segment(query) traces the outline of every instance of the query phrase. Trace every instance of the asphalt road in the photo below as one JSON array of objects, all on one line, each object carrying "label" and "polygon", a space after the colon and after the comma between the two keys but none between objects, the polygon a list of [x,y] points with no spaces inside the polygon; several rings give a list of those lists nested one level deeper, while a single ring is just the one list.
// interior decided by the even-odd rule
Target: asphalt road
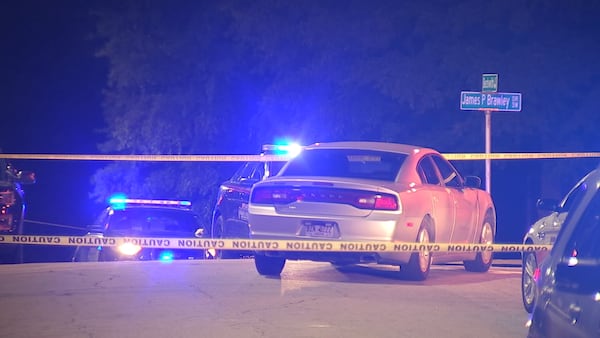
[{"label": "asphalt road", "polygon": [[493,267],[487,274],[467,273],[461,265],[435,266],[426,282],[414,282],[398,279],[394,270],[384,268],[356,267],[341,272],[326,263],[288,261],[281,278],[266,278],[256,274],[252,259],[236,260],[177,261],[169,262],[34,263],[0,266],[0,337],[354,337],[525,337],[527,316],[520,301],[520,268],[511,264]]}]

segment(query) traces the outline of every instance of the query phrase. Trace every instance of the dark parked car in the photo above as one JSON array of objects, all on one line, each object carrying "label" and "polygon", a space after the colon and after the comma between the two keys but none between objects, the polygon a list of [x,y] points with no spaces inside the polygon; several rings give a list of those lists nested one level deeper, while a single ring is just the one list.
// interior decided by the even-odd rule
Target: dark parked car
[{"label": "dark parked car", "polygon": [[600,169],[596,169],[589,174],[581,184],[583,193],[578,195],[563,224],[549,256],[540,264],[537,285],[539,292],[532,312],[528,337],[567,337],[571,338],[600,337]]},{"label": "dark parked car", "polygon": [[[200,218],[191,209],[191,203],[187,201],[136,199],[127,199],[117,198],[111,200],[109,205],[101,214],[86,236],[101,237],[143,237],[172,238],[195,238],[203,230],[200,224]],[[106,246],[77,246],[72,261],[104,261],[127,260],[162,260],[185,259],[205,259],[205,251],[198,249],[167,249],[147,248],[127,243],[116,247]]]},{"label": "dark parked car", "polygon": [[[536,221],[529,229],[524,238],[523,243],[530,245],[553,245],[563,223],[574,203],[573,202],[578,199],[578,195],[585,192],[584,186],[582,185],[586,178],[585,176],[571,189],[561,201],[545,198],[537,200],[537,208],[542,211],[550,212],[551,213]],[[523,252],[522,259],[522,274],[521,283],[522,299],[525,310],[530,313],[532,311],[537,295],[537,290],[535,281],[537,272],[539,274],[538,266],[548,254],[548,251],[530,252]]]},{"label": "dark parked car", "polygon": [[[250,195],[250,191],[253,185],[277,173],[286,161],[251,161],[243,164],[233,175],[230,179],[222,183],[219,189],[215,206],[213,212],[211,225],[207,230],[206,236],[213,238],[249,238],[248,219],[248,204]],[[288,145],[263,145],[261,155],[287,155],[294,152],[298,146]],[[252,255],[252,252],[248,251],[217,250],[211,253],[216,258],[238,258]]]},{"label": "dark parked car", "polygon": [[[18,235],[23,234],[23,225],[25,214],[25,198],[22,184],[31,184],[35,183],[35,177],[34,173],[15,169],[11,164],[7,163],[3,160],[0,161],[0,235]],[[23,246],[19,244],[0,244],[0,263],[23,263]]]}]

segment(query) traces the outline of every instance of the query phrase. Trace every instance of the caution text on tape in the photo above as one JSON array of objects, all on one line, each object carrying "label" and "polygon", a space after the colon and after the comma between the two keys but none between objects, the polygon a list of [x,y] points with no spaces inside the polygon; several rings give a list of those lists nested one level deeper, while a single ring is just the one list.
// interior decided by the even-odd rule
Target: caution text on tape
[{"label": "caution text on tape", "polygon": [[269,251],[310,251],[333,252],[415,252],[419,251],[438,252],[515,252],[538,251],[549,251],[552,245],[500,244],[480,244],[430,243],[426,244],[405,242],[363,241],[293,240],[225,239],[179,238],[114,237],[92,236],[52,236],[20,235],[0,235],[0,244],[50,245],[69,246],[100,246],[115,247],[126,243],[148,248],[177,249],[193,249],[204,250],[211,249],[234,250]]}]

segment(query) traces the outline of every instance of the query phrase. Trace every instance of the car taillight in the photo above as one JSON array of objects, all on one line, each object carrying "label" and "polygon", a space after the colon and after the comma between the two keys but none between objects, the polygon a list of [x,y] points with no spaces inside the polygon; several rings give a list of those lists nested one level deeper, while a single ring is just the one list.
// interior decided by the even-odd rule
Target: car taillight
[{"label": "car taillight", "polygon": [[398,208],[398,204],[395,196],[391,195],[378,195],[375,200],[374,209],[379,210],[397,210]]},{"label": "car taillight", "polygon": [[380,210],[398,210],[399,206],[396,195],[368,191],[345,189],[319,188],[304,187],[300,188],[290,187],[267,187],[255,187],[251,196],[251,202],[257,204],[287,204],[295,202],[317,202],[347,204],[361,209]]},{"label": "car taillight", "polygon": [[539,279],[541,274],[540,268],[538,266],[534,271],[533,275],[533,279],[536,283]]}]

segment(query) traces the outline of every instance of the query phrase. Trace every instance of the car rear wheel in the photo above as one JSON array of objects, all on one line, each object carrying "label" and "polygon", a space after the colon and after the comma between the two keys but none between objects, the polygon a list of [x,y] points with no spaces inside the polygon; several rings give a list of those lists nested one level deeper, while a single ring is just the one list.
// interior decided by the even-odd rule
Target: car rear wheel
[{"label": "car rear wheel", "polygon": [[84,246],[86,247],[78,247],[76,248],[74,256],[72,260],[74,262],[81,262],[98,261],[100,260],[100,256],[99,251],[96,247]]},{"label": "car rear wheel", "polygon": [[538,266],[536,257],[535,253],[531,252],[527,252],[523,254],[521,286],[522,299],[525,310],[529,313],[531,313],[533,309],[537,292],[536,287],[534,276],[536,270]]},{"label": "car rear wheel", "polygon": [[[411,254],[408,264],[404,265],[400,267],[400,274],[403,278],[421,281],[427,278],[430,270],[432,259],[430,251],[419,251]],[[416,242],[419,244],[429,244],[431,240],[430,228],[431,226],[429,219],[425,219],[422,223],[417,236]]]},{"label": "car rear wheel", "polygon": [[[493,259],[493,255],[492,251],[487,251],[477,252],[475,260],[469,261],[463,261],[465,270],[472,272],[487,272],[492,264]],[[492,219],[490,216],[486,216],[483,223],[479,241],[479,244],[493,244],[493,240],[494,236],[492,224]]]},{"label": "car rear wheel", "polygon": [[[211,237],[217,239],[224,239],[224,219],[222,215],[219,215],[216,219],[212,226]],[[239,258],[240,256],[238,252],[230,250],[219,250],[215,249],[213,258],[218,259],[230,259]]]},{"label": "car rear wheel", "polygon": [[257,272],[261,275],[268,276],[279,276],[284,268],[286,260],[285,258],[273,257],[266,256],[261,254],[257,254],[254,259]]}]

